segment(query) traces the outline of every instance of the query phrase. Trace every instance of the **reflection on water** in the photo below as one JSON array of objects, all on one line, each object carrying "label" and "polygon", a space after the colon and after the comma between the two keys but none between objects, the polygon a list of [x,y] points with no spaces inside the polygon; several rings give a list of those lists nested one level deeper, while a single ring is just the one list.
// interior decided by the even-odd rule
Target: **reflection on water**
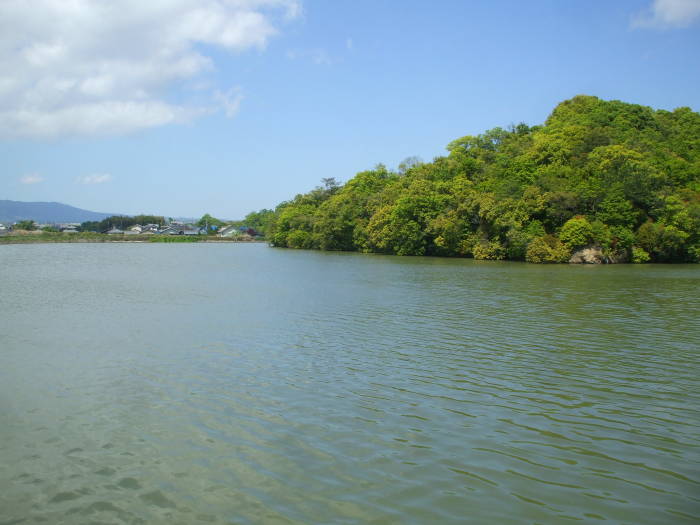
[{"label": "reflection on water", "polygon": [[636,523],[691,523],[700,520],[700,266],[543,267],[525,264],[286,251],[259,245],[72,245],[0,246],[1,287],[0,314],[0,523],[459,523],[558,523],[573,520]]}]

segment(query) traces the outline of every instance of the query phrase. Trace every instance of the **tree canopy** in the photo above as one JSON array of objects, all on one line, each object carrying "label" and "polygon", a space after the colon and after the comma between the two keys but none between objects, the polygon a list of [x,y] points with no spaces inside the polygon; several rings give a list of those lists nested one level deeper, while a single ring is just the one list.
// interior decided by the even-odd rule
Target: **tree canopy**
[{"label": "tree canopy", "polygon": [[15,226],[16,229],[21,230],[32,231],[37,229],[35,222],[32,220],[23,220],[16,223]]},{"label": "tree canopy", "polygon": [[414,255],[466,256],[481,259],[511,259],[538,262],[565,262],[574,250],[594,244],[619,260],[666,262],[697,262],[700,258],[700,115],[686,107],[668,111],[581,95],[559,104],[543,125],[531,127],[525,124],[489,130],[480,135],[459,137],[447,146],[448,154],[427,163],[411,157],[394,172],[381,165],[358,174],[342,186],[333,178],[323,178],[323,185],[270,209],[248,215],[246,221],[260,225],[274,246]]},{"label": "tree canopy", "polygon": [[80,230],[84,232],[94,232],[103,233],[113,228],[125,229],[136,225],[155,224],[162,226],[165,222],[165,218],[161,216],[145,215],[138,215],[134,216],[113,216],[106,218],[101,221],[89,221],[83,222],[80,226]]}]

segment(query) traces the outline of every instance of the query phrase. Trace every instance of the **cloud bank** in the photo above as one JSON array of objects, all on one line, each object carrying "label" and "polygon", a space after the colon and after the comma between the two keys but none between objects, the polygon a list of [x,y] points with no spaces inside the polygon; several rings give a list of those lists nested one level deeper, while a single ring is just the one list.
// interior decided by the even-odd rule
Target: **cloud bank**
[{"label": "cloud bank", "polygon": [[700,16],[700,0],[654,0],[652,4],[648,10],[636,16],[633,20],[632,24],[634,27],[663,29],[677,27],[686,27],[696,21]]},{"label": "cloud bank", "polygon": [[[123,134],[140,129],[189,120],[214,109],[168,100],[167,93],[215,67],[205,49],[213,47],[234,53],[264,48],[277,31],[275,24],[280,20],[297,17],[300,11],[298,0],[170,0],[166,1],[114,0],[103,2],[88,0],[5,0],[0,3],[0,136],[38,138],[77,135]],[[235,114],[240,97],[212,93],[212,103],[229,115]]]}]

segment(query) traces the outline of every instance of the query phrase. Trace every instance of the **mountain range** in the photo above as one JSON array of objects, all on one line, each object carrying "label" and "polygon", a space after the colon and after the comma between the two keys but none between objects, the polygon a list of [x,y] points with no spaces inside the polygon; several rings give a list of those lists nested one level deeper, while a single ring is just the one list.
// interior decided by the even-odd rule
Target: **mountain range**
[{"label": "mountain range", "polygon": [[33,220],[37,223],[81,223],[87,221],[99,221],[114,214],[90,211],[57,202],[26,202],[7,200],[0,200],[0,222],[7,222],[12,223],[22,220]]}]

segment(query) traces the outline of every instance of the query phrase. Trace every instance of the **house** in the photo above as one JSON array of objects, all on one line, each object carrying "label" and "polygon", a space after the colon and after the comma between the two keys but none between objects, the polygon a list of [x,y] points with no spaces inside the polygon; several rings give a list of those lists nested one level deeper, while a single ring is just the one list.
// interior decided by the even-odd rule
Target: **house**
[{"label": "house", "polygon": [[182,227],[184,236],[185,235],[197,235],[206,234],[206,229],[191,225],[186,225]]},{"label": "house", "polygon": [[0,223],[0,235],[5,235],[9,233],[10,230],[11,232],[11,227],[2,223]]},{"label": "house", "polygon": [[199,235],[207,232],[203,229],[192,225],[184,225],[172,225],[159,232],[160,234],[173,235]]},{"label": "house", "polygon": [[238,227],[230,225],[222,228],[218,231],[218,236],[221,237],[235,237],[239,234],[239,230]]},{"label": "house", "polygon": [[167,235],[177,235],[181,234],[181,231],[179,227],[174,225],[171,225],[159,231],[160,234]]},{"label": "house", "polygon": [[124,231],[114,227],[113,228],[107,231],[106,234],[124,234]]}]

